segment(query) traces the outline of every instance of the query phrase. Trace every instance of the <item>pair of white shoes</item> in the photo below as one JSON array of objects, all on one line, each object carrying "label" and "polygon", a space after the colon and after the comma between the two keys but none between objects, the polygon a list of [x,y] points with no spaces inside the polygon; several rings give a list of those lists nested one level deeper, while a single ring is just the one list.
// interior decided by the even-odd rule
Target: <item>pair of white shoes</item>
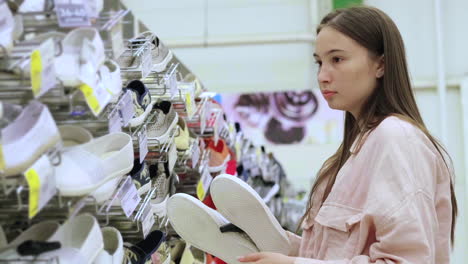
[{"label": "pair of white shoes", "polygon": [[[225,174],[215,177],[210,186],[210,193],[218,212],[204,205],[200,200],[186,194],[176,194],[169,199],[167,207],[167,214],[174,229],[185,241],[202,250],[217,257],[230,264],[239,263],[237,257],[259,252],[274,252],[287,255],[290,251],[291,246],[287,234],[258,194],[246,183],[234,176]],[[221,232],[220,228],[229,223],[233,224],[246,233],[232,232]]]},{"label": "pair of white shoes", "polygon": [[[120,233],[117,229],[110,227],[105,227],[101,229],[95,217],[89,214],[82,214],[68,220],[62,225],[54,221],[45,221],[32,226],[7,245],[1,245],[0,252],[0,260],[8,260],[21,259],[20,263],[45,263],[41,260],[55,259],[62,263],[90,264],[94,263],[105,264],[121,264],[124,256],[123,243],[122,237]],[[59,249],[45,252],[39,255],[35,258],[31,256],[20,256],[17,251],[17,247],[27,240],[46,242],[60,242],[61,246]]]}]

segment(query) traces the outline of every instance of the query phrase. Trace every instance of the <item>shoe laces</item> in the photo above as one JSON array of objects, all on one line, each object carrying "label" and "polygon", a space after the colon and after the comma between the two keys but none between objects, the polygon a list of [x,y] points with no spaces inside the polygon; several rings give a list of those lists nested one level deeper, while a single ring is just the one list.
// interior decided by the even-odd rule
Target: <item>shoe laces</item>
[{"label": "shoe laces", "polygon": [[123,264],[124,263],[132,263],[138,261],[138,255],[130,249],[127,249],[125,253],[124,260]]}]

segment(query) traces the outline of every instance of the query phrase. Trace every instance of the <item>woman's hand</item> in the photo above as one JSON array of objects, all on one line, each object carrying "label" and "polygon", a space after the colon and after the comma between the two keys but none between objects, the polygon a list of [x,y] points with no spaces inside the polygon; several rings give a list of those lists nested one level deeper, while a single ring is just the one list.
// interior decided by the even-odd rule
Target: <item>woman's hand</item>
[{"label": "woman's hand", "polygon": [[259,252],[261,253],[256,253],[252,254],[242,257],[238,258],[239,262],[243,262],[259,264],[294,264],[295,259],[296,258],[283,255],[284,254],[265,252]]}]

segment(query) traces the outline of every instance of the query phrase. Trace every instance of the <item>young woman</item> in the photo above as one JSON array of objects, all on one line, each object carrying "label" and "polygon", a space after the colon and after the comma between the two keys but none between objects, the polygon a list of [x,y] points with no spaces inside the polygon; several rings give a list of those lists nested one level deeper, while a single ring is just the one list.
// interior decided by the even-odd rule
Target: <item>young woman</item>
[{"label": "young woman", "polygon": [[427,131],[416,104],[409,79],[403,41],[395,24],[386,14],[376,8],[366,7],[356,7],[332,12],[323,19],[317,30],[316,50],[314,55],[319,67],[318,77],[320,89],[331,108],[346,111],[344,139],[337,152],[326,161],[320,171],[312,189],[307,210],[301,222],[303,230],[302,238],[289,233],[289,238],[294,248],[289,256],[267,252],[241,257],[238,261],[261,264],[282,264],[409,263],[440,264],[449,263],[450,252],[454,237],[454,225],[457,213],[457,207],[452,182],[453,172],[449,158],[442,146]]}]

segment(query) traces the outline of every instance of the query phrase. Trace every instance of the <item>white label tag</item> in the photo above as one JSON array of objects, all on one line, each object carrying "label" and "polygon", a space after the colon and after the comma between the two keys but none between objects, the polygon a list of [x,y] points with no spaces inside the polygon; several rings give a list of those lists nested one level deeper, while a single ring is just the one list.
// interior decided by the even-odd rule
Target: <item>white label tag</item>
[{"label": "white label tag", "polygon": [[144,126],[142,130],[139,134],[139,149],[140,163],[142,163],[148,153],[148,146],[147,133],[146,126]]},{"label": "white label tag", "polygon": [[219,140],[220,122],[221,118],[221,114],[219,111],[215,116],[216,119],[213,126],[214,136],[214,142],[217,146]]},{"label": "white label tag", "polygon": [[83,27],[91,25],[89,16],[88,11],[89,11],[83,0],[73,0],[73,4],[71,1],[66,0],[56,1],[55,2],[55,8],[58,20],[59,26],[63,28],[72,27]]},{"label": "white label tag", "polygon": [[210,186],[210,185],[212,181],[212,177],[207,168],[203,172],[201,182],[202,180],[202,184],[205,191],[207,191]]},{"label": "white label tag", "polygon": [[119,103],[119,109],[122,119],[123,126],[126,127],[131,119],[132,119],[135,113],[135,112],[130,91],[127,91],[122,97],[121,101]]},{"label": "white label tag", "polygon": [[37,49],[32,52],[30,65],[31,81],[33,93],[35,98],[39,98],[40,97],[56,85],[57,83],[54,64],[55,49],[55,45],[53,39],[48,39],[40,45]]},{"label": "white label tag", "polygon": [[148,47],[143,51],[142,58],[142,64],[141,68],[142,74],[142,79],[146,78],[148,76],[152,69],[153,64],[152,63],[152,56],[151,47],[149,44]]},{"label": "white label tag", "polygon": [[164,78],[166,87],[170,89],[171,99],[178,95],[178,90],[177,79],[175,73],[175,72],[171,74],[172,75],[166,74]]},{"label": "white label tag", "polygon": [[146,238],[146,237],[150,232],[155,222],[155,218],[153,213],[153,209],[152,208],[151,203],[148,203],[144,209],[141,220],[143,235],[143,237]]},{"label": "white label tag", "polygon": [[33,218],[48,202],[57,192],[55,181],[55,168],[51,164],[49,159],[47,155],[43,155],[25,172],[25,176],[28,183],[29,191],[29,219]]},{"label": "white label tag", "polygon": [[195,168],[197,166],[200,156],[200,149],[198,145],[195,145],[194,148],[192,155],[192,168]]},{"label": "white label tag", "polygon": [[111,39],[113,55],[115,59],[119,58],[124,52],[125,50],[123,36],[122,23],[118,22],[111,30]]},{"label": "white label tag", "polygon": [[118,191],[117,196],[121,203],[121,206],[126,216],[129,218],[132,214],[141,200],[141,198],[138,193],[135,185],[132,180],[131,176],[127,176]]},{"label": "white label tag", "polygon": [[201,134],[203,134],[206,128],[207,118],[207,112],[209,112],[207,105],[210,102],[206,102],[206,103],[202,108],[200,112],[200,128]]},{"label": "white label tag", "polygon": [[109,133],[120,132],[122,131],[122,121],[118,110],[116,108],[116,110],[112,112],[109,118]]},{"label": "white label tag", "polygon": [[169,148],[168,159],[169,157],[168,161],[169,171],[172,175],[172,172],[176,163],[177,159],[177,151],[175,141],[173,144],[172,142],[170,149]]}]

